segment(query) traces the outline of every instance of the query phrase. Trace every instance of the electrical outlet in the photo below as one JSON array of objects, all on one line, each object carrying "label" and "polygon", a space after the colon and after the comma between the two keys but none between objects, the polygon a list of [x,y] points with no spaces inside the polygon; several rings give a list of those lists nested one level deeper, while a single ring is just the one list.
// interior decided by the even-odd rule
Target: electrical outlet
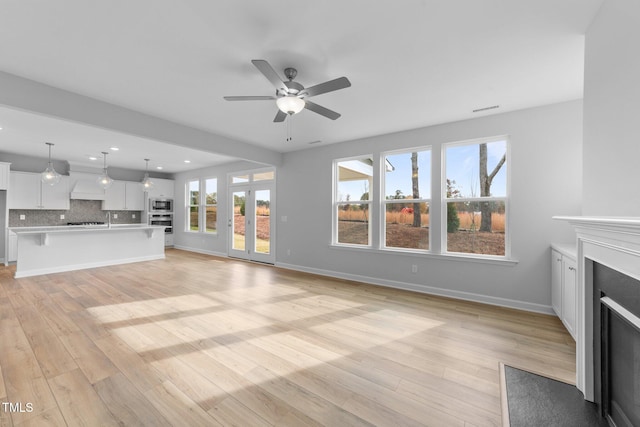
[{"label": "electrical outlet", "polygon": [[288,221],[288,217],[286,215],[282,215],[284,216],[281,216],[281,222],[283,222],[283,223]]},{"label": "electrical outlet", "polygon": [[411,272],[414,273],[414,274],[418,272],[418,266],[414,264],[413,264],[411,268]]},{"label": "electrical outlet", "polygon": [[20,214],[19,219],[20,220],[25,220],[26,218],[27,217],[23,214]]},{"label": "electrical outlet", "polygon": [[65,215],[64,214],[60,214],[60,219],[63,220],[65,219]]},{"label": "electrical outlet", "polygon": [[134,214],[136,213],[132,214],[132,219],[135,219],[136,218],[136,214]]},{"label": "electrical outlet", "polygon": [[118,218],[118,214],[113,214],[113,218],[116,219]]}]

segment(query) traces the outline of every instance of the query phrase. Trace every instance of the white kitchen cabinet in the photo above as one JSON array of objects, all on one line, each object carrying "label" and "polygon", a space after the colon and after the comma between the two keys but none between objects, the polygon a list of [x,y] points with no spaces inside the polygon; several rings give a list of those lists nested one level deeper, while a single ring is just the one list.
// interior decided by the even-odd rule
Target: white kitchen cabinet
[{"label": "white kitchen cabinet", "polygon": [[10,163],[2,162],[0,162],[0,190],[7,190],[9,186],[10,178]]},{"label": "white kitchen cabinet", "polygon": [[102,204],[102,210],[123,210],[144,211],[144,194],[141,182],[119,181],[114,181],[110,188],[105,191],[105,199]]},{"label": "white kitchen cabinet", "polygon": [[551,253],[552,257],[552,307],[574,339],[576,336],[577,312],[577,277],[575,248],[571,245],[552,245],[552,249]]},{"label": "white kitchen cabinet", "polygon": [[175,181],[173,180],[167,179],[151,178],[154,184],[153,188],[149,189],[148,196],[150,198],[174,198],[174,187]]},{"label": "white kitchen cabinet", "polygon": [[10,181],[8,193],[8,209],[27,209],[70,210],[69,185],[69,176],[62,176],[60,182],[53,186],[41,182],[41,176],[39,173],[17,172],[10,172]]}]

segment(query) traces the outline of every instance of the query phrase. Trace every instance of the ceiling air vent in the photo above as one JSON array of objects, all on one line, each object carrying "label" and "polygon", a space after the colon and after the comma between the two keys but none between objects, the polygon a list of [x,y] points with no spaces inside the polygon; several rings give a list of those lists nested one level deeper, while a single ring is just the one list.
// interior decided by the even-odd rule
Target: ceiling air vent
[{"label": "ceiling air vent", "polygon": [[474,113],[485,111],[493,109],[495,109],[499,108],[499,105],[492,105],[494,106],[490,106],[473,110],[471,111]]}]

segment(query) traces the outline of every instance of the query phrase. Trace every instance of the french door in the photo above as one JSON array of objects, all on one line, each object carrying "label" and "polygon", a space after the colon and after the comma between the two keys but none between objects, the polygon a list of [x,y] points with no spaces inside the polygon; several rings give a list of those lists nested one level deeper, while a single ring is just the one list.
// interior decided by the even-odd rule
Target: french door
[{"label": "french door", "polygon": [[275,233],[275,209],[273,183],[252,183],[245,185],[235,185],[230,188],[229,197],[230,195],[229,205],[231,209],[228,225],[229,229],[229,237],[228,250],[229,256],[250,260],[268,263],[275,263],[274,243]]}]

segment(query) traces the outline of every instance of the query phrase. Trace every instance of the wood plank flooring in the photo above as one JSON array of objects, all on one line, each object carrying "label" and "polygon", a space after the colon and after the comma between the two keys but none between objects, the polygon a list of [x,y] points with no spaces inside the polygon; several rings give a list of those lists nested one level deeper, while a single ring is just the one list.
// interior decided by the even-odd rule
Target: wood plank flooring
[{"label": "wood plank flooring", "polygon": [[499,361],[573,382],[575,375],[575,344],[557,318],[278,269],[274,267],[168,249],[167,259],[13,280],[14,266],[0,269],[0,426],[107,426],[111,425],[178,426],[500,426]]}]

